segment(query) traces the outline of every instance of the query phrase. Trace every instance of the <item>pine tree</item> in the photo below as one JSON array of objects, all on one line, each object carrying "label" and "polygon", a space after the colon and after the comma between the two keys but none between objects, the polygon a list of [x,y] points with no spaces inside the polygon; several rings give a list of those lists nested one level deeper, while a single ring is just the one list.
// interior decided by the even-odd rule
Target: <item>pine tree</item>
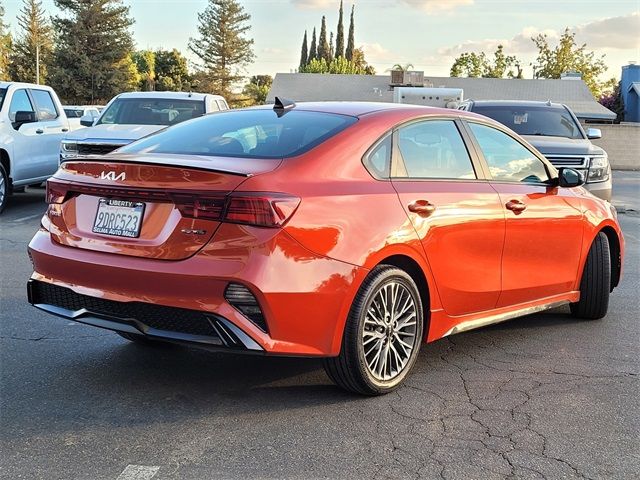
[{"label": "pine tree", "polygon": [[245,66],[253,61],[254,57],[252,46],[254,41],[246,36],[252,25],[248,23],[251,17],[236,0],[209,0],[208,5],[204,11],[198,15],[199,23],[198,27],[199,38],[191,38],[189,42],[189,49],[200,58],[204,66],[206,75],[218,92],[229,97],[232,85],[243,78],[241,74]]},{"label": "pine tree", "polygon": [[307,64],[308,62],[308,56],[307,35],[307,31],[305,30],[303,41],[301,49],[301,55],[299,67],[299,71],[302,71]]},{"label": "pine tree", "polygon": [[325,15],[324,17],[323,15],[321,23],[321,28],[318,40],[318,50],[317,55],[321,60],[323,57],[328,64],[330,61],[330,54],[329,49],[330,51],[329,45],[327,40],[326,21]]},{"label": "pine tree", "polygon": [[58,41],[54,54],[49,83],[54,86],[62,98],[71,103],[81,104],[85,103],[106,102],[115,95],[123,91],[136,89],[139,79],[135,65],[132,60],[133,41],[130,29],[134,22],[129,15],[129,7],[123,5],[121,0],[55,0],[55,4],[62,12],[64,16],[54,17],[53,22]]},{"label": "pine tree", "polygon": [[309,49],[308,62],[306,63],[310,63],[313,60],[318,58],[317,46],[316,39],[316,32],[315,27],[314,27],[311,44],[310,51]]},{"label": "pine tree", "polygon": [[352,7],[350,18],[350,23],[348,35],[348,39],[346,48],[345,53],[345,58],[352,61],[355,48],[354,29],[354,10],[355,6]]},{"label": "pine tree", "polygon": [[[52,62],[53,46],[53,30],[40,0],[23,0],[23,5],[17,18],[19,27],[21,31],[14,41],[10,56],[9,72],[11,77],[14,81],[47,83],[48,66]],[[39,76],[35,67],[39,62]]]},{"label": "pine tree", "polygon": [[4,22],[4,15],[5,11],[3,5],[0,1],[0,81],[10,80],[9,71],[9,56],[12,49],[12,40],[6,24]]},{"label": "pine tree", "polygon": [[339,13],[339,18],[337,27],[336,42],[335,51],[334,55],[337,59],[337,57],[343,57],[345,48],[344,45],[344,40],[343,17],[343,4],[342,0],[341,0],[340,4]]}]

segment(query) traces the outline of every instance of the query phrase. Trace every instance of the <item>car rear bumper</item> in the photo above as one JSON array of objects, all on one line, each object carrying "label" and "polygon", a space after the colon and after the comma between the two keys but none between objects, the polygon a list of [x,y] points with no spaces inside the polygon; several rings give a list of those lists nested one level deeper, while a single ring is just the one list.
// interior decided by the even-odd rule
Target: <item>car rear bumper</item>
[{"label": "car rear bumper", "polygon": [[[191,258],[179,261],[154,260],[85,250],[56,244],[44,228],[38,231],[28,246],[34,269],[29,286],[29,301],[37,307],[50,313],[107,329],[141,334],[178,342],[189,342],[209,347],[278,355],[333,356],[339,353],[342,330],[356,289],[366,274],[366,269],[316,255],[303,247],[282,230],[260,229],[224,224],[216,236],[216,240]],[[245,285],[256,298],[263,312],[267,327],[266,333],[225,300],[224,292],[230,282]]]}]

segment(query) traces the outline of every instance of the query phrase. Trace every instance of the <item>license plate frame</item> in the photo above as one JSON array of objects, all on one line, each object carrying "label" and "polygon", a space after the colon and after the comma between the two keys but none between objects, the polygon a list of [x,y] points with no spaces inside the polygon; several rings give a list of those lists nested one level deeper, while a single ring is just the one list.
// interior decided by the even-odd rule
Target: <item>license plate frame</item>
[{"label": "license plate frame", "polygon": [[139,238],[143,221],[146,204],[144,202],[140,202],[107,198],[100,198],[93,224],[92,232],[109,236],[123,238]]}]

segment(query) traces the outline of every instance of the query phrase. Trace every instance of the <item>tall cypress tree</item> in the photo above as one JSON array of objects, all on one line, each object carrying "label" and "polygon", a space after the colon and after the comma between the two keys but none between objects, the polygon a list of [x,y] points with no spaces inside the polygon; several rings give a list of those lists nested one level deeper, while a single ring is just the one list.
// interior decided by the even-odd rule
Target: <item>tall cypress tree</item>
[{"label": "tall cypress tree", "polygon": [[350,18],[350,23],[348,35],[348,39],[346,48],[345,53],[345,58],[352,61],[355,47],[354,32],[354,10],[355,6],[352,7]]},{"label": "tall cypress tree", "polygon": [[254,60],[253,47],[254,40],[246,37],[251,27],[249,21],[251,17],[237,0],[209,0],[208,5],[204,11],[198,15],[199,23],[198,27],[199,38],[191,38],[189,42],[189,49],[198,56],[204,65],[208,79],[212,82],[214,87],[223,95],[229,95],[233,84],[242,79],[242,70]]},{"label": "tall cypress tree", "polygon": [[52,60],[53,46],[53,30],[40,0],[23,0],[23,6],[17,19],[21,32],[14,41],[10,57],[9,69],[11,78],[15,81],[30,82],[35,83],[38,78],[36,71],[37,57],[39,62],[39,83],[46,83],[48,67]]},{"label": "tall cypress tree", "polygon": [[335,57],[334,39],[334,35],[332,31],[330,34],[329,47],[329,56],[331,62]]},{"label": "tall cypress tree", "polygon": [[64,16],[54,17],[53,22],[58,42],[54,54],[49,83],[55,86],[61,97],[70,103],[88,103],[92,101],[105,102],[124,90],[136,89],[139,79],[131,57],[133,41],[130,29],[134,22],[129,15],[129,7],[124,5],[121,0],[55,0],[55,4],[62,12]]},{"label": "tall cypress tree", "polygon": [[309,61],[308,56],[307,35],[307,31],[305,30],[303,41],[301,49],[301,55],[299,67],[299,71],[302,71]]},{"label": "tall cypress tree", "polygon": [[308,62],[311,62],[311,60],[318,58],[317,48],[316,37],[316,31],[315,27],[314,27],[311,44],[308,56]]},{"label": "tall cypress tree", "polygon": [[318,40],[318,58],[320,59],[324,58],[328,62],[330,62],[330,54],[329,49],[330,51],[329,45],[327,40],[326,21],[326,17],[322,15],[321,28]]},{"label": "tall cypress tree", "polygon": [[341,0],[340,4],[339,13],[339,18],[337,28],[336,40],[335,51],[335,57],[343,57],[345,48],[344,45],[344,40],[343,17],[343,1]]}]

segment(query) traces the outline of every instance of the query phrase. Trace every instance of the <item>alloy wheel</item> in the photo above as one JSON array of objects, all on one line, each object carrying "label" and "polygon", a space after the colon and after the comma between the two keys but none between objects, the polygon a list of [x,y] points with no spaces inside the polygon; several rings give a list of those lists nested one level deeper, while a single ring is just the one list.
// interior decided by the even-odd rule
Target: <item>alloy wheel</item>
[{"label": "alloy wheel", "polygon": [[415,299],[405,285],[396,281],[391,281],[381,286],[373,296],[367,308],[361,339],[367,368],[370,374],[378,381],[388,381],[398,376],[407,365],[416,346],[417,320],[417,311]]}]

